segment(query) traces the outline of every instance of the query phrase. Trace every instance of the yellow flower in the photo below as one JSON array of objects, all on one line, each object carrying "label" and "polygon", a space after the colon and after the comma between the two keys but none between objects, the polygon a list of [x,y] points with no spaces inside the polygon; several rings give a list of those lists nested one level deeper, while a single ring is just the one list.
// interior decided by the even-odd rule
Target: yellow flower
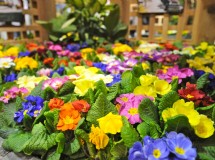
[{"label": "yellow flower", "polygon": [[30,57],[24,57],[22,58],[16,58],[14,62],[16,63],[15,69],[17,70],[21,70],[21,69],[29,67],[31,69],[37,68],[38,66],[38,62],[32,58]]},{"label": "yellow flower", "polygon": [[162,112],[162,117],[165,123],[169,118],[176,116],[177,114],[178,113],[174,110],[176,109],[170,108],[166,109]]},{"label": "yellow flower", "polygon": [[105,134],[103,130],[102,130],[98,127],[94,127],[94,125],[92,125],[91,129],[91,133],[89,135],[89,141],[93,143],[95,146],[96,144],[96,149],[104,149],[107,145],[109,141],[109,137]]},{"label": "yellow flower", "polygon": [[176,109],[174,110],[178,113],[176,114],[181,114],[186,116],[188,119],[191,126],[195,126],[199,124],[200,120],[200,116],[198,112],[194,109],[194,104],[191,100],[191,102],[185,102],[184,99],[183,99],[176,101],[173,105],[173,109]]},{"label": "yellow flower", "polygon": [[84,66],[75,66],[74,69],[76,73],[80,75],[84,75],[89,73],[90,74],[94,74],[98,72],[99,70],[99,69],[95,67],[91,67],[87,68]]},{"label": "yellow flower", "polygon": [[196,126],[194,126],[195,133],[198,137],[203,138],[207,138],[213,135],[214,131],[214,127],[213,126],[214,122],[210,119],[206,117],[208,116],[202,115],[200,115],[200,123]]},{"label": "yellow flower", "polygon": [[147,63],[143,62],[142,65],[143,70],[145,70],[149,69],[149,65]]},{"label": "yellow flower", "polygon": [[195,55],[197,53],[197,49],[196,51],[193,47],[189,46],[191,47],[187,47],[183,48],[182,53],[187,54]]},{"label": "yellow flower", "polygon": [[14,57],[18,56],[19,50],[19,48],[17,47],[11,47],[5,51],[4,54],[6,56],[14,56]]},{"label": "yellow flower", "polygon": [[34,81],[35,79],[35,77],[33,76],[21,76],[23,77],[19,77],[16,82],[18,84],[19,88],[24,87],[28,89],[29,91],[29,92],[33,89],[34,89],[36,85]]},{"label": "yellow flower", "polygon": [[133,93],[136,95],[141,95],[155,97],[153,98],[157,97],[156,91],[154,87],[152,86],[138,86],[134,89]]},{"label": "yellow flower", "polygon": [[171,86],[167,81],[163,80],[156,80],[154,83],[154,85],[155,89],[158,94],[163,95],[167,93],[171,90]]},{"label": "yellow flower", "polygon": [[84,60],[88,59],[87,58],[88,53],[89,54],[93,54],[91,53],[95,52],[94,49],[90,48],[83,48],[85,49],[81,49],[81,54]]},{"label": "yellow flower", "polygon": [[93,89],[95,88],[95,82],[93,80],[87,79],[79,79],[74,81],[73,80],[73,84],[75,84],[75,87],[74,92],[80,95],[80,96],[84,96],[90,88]]},{"label": "yellow flower", "polygon": [[99,125],[102,130],[106,133],[116,134],[117,132],[121,132],[121,129],[123,125],[121,116],[119,115],[115,115],[111,113],[113,112],[110,112],[110,113],[103,117],[98,119],[97,121],[99,122]]},{"label": "yellow flower", "polygon": [[150,74],[148,74],[140,76],[140,79],[139,77],[141,85],[143,86],[147,86],[151,85],[154,81],[158,79],[159,78],[155,76]]},{"label": "yellow flower", "polygon": [[208,43],[206,42],[201,42],[200,46],[197,47],[197,49],[206,50],[208,47]]},{"label": "yellow flower", "polygon": [[118,43],[114,45],[113,51],[115,55],[117,55],[124,52],[128,52],[132,51],[132,48],[129,46],[125,44]]},{"label": "yellow flower", "polygon": [[2,44],[1,46],[0,44],[0,50],[4,49],[3,48]]}]

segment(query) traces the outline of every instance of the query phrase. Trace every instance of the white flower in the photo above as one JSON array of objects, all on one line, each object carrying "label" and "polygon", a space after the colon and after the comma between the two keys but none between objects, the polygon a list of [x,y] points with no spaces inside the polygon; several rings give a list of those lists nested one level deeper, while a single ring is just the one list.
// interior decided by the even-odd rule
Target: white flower
[{"label": "white flower", "polygon": [[10,68],[11,66],[15,66],[15,64],[11,58],[0,58],[0,68]]}]

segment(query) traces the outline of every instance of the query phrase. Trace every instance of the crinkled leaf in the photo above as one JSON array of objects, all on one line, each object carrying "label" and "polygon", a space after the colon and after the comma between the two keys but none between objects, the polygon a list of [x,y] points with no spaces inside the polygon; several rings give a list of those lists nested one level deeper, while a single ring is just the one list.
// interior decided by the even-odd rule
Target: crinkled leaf
[{"label": "crinkled leaf", "polygon": [[174,131],[179,132],[185,131],[192,130],[192,128],[189,123],[189,121],[187,117],[183,115],[179,115],[175,116],[171,118],[168,119],[165,123],[165,128],[164,132]]},{"label": "crinkled leaf", "polygon": [[123,73],[122,76],[121,85],[122,89],[121,91],[122,95],[124,93],[128,93],[133,92],[134,88],[137,86],[137,82],[134,76],[131,71],[127,71]]},{"label": "crinkled leaf", "polygon": [[95,96],[93,90],[90,88],[89,88],[87,93],[85,94],[83,99],[90,103],[91,107],[94,103],[95,101]]},{"label": "crinkled leaf", "polygon": [[203,160],[210,160],[214,159],[215,155],[215,146],[206,146],[208,147],[203,147],[204,151],[205,152],[202,152],[198,153],[199,158]]},{"label": "crinkled leaf", "polygon": [[96,101],[92,106],[88,112],[86,120],[94,124],[96,124],[98,123],[97,120],[98,119],[102,117],[107,115],[108,113],[112,112],[113,114],[118,112],[117,111],[117,110],[115,106],[109,101],[107,99],[105,95],[106,94],[101,93],[98,97]]},{"label": "crinkled leaf", "polygon": [[17,133],[18,129],[14,128],[4,127],[0,124],[1,128],[0,129],[0,137],[4,138],[5,139],[10,135],[14,133]]},{"label": "crinkled leaf", "polygon": [[143,100],[140,104],[138,108],[138,111],[140,116],[142,120],[149,124],[150,123],[158,123],[159,118],[158,114],[158,110],[156,106],[154,104],[150,99],[147,98]]},{"label": "crinkled leaf", "polygon": [[103,80],[98,80],[100,81],[96,82],[96,88],[101,90],[102,93],[106,95],[107,93],[107,89],[105,84]]},{"label": "crinkled leaf", "polygon": [[54,98],[57,93],[54,89],[50,87],[46,87],[42,92],[41,97],[45,100],[49,100],[53,98]]},{"label": "crinkled leaf", "polygon": [[117,83],[113,85],[114,86],[109,87],[109,91],[107,95],[107,99],[110,101],[114,99],[120,91],[120,83]]},{"label": "crinkled leaf", "polygon": [[214,123],[215,121],[215,108],[214,106],[212,113],[212,119]]},{"label": "crinkled leaf", "polygon": [[60,160],[61,154],[60,154],[56,152],[52,152],[52,153],[48,155],[47,160]]},{"label": "crinkled leaf", "polygon": [[205,85],[206,84],[208,83],[208,79],[209,73],[206,73],[204,74],[198,79],[196,85],[197,83],[197,89],[202,89]]},{"label": "crinkled leaf", "polygon": [[155,138],[159,138],[160,134],[158,130],[157,131],[157,127],[156,124],[148,124],[145,122],[143,122],[137,126],[137,129],[141,137],[142,138],[143,138],[147,135],[149,135],[151,137],[157,139]]},{"label": "crinkled leaf", "polygon": [[23,100],[21,97],[17,96],[16,99],[16,110],[18,110],[22,108],[22,104]]},{"label": "crinkled leaf", "polygon": [[[125,145],[125,146],[130,147],[137,141],[139,141],[139,135],[135,129],[132,125],[126,126],[128,125],[123,125],[122,129],[121,130],[121,136]],[[125,118],[124,119],[125,121]]]},{"label": "crinkled leaf", "polygon": [[178,79],[177,78],[175,79],[171,82],[171,90],[173,91],[177,91],[178,89]]},{"label": "crinkled leaf", "polygon": [[60,89],[59,92],[59,96],[65,95],[71,93],[73,93],[74,88],[74,84],[71,82],[69,81],[65,83],[64,84]]},{"label": "crinkled leaf", "polygon": [[35,119],[33,125],[34,125],[40,122],[43,122],[45,118],[44,115],[45,112],[48,111],[49,111],[48,103],[47,100],[44,104],[44,105],[40,113]]},{"label": "crinkled leaf", "polygon": [[39,151],[47,151],[52,147],[56,145],[55,136],[56,138],[57,133],[53,133],[49,135],[49,134],[46,133],[46,128],[40,123],[35,125],[34,126],[32,130],[32,136],[24,145],[24,146],[23,150],[25,154],[30,155],[34,152]]},{"label": "crinkled leaf", "polygon": [[31,91],[30,95],[35,96],[41,96],[42,94],[42,87],[43,81],[42,81]]},{"label": "crinkled leaf", "polygon": [[63,133],[58,133],[55,139],[58,144],[58,146],[56,152],[56,153],[61,154],[62,153],[64,149],[64,145],[66,141],[66,139]]},{"label": "crinkled leaf", "polygon": [[170,91],[170,92],[164,95],[161,99],[158,107],[160,112],[161,112],[166,109],[172,107],[173,103],[177,101],[179,98],[178,94],[176,94],[178,93],[174,91]]},{"label": "crinkled leaf", "polygon": [[125,158],[127,155],[127,149],[128,149],[125,145],[123,141],[122,140],[118,142],[115,142],[113,146],[110,151],[111,154],[114,158],[115,159]]},{"label": "crinkled leaf", "polygon": [[50,110],[50,111],[44,113],[45,119],[46,117],[45,124],[45,125],[47,129],[49,132],[50,133],[52,133],[56,131],[56,127],[58,122],[59,116],[59,110],[55,109],[54,110]]},{"label": "crinkled leaf", "polygon": [[14,114],[16,111],[16,103],[7,103],[9,104],[5,104],[3,107],[3,115],[2,113],[3,117],[0,118],[6,119],[4,120],[7,122],[8,126],[14,126],[15,124],[14,118]]},{"label": "crinkled leaf", "polygon": [[26,129],[27,130],[31,130],[32,129],[33,121],[34,121],[32,117],[27,114],[25,114],[23,120],[23,124]]},{"label": "crinkled leaf", "polygon": [[27,133],[16,133],[9,135],[10,136],[6,139],[4,141],[2,145],[4,149],[8,150],[12,150],[14,152],[21,152],[23,150],[24,146],[24,144],[28,141],[31,136],[30,133],[26,132]]},{"label": "crinkled leaf", "polygon": [[141,65],[137,65],[133,67],[132,70],[132,71],[136,77],[140,77],[141,75],[145,74],[145,73]]}]

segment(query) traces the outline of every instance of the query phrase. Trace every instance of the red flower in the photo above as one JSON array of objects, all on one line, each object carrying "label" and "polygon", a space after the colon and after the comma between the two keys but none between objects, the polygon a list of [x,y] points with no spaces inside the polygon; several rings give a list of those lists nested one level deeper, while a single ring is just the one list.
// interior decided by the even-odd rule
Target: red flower
[{"label": "red flower", "polygon": [[48,105],[51,110],[55,108],[59,109],[64,105],[64,101],[62,99],[58,98],[54,98],[50,100],[48,104]]},{"label": "red flower", "polygon": [[74,108],[80,112],[88,112],[89,108],[90,110],[90,105],[88,104],[89,103],[84,100],[75,100],[77,101],[73,101],[72,104]]},{"label": "red flower", "polygon": [[61,60],[57,63],[60,65],[63,64],[64,66],[68,66],[68,62],[65,60]]},{"label": "red flower", "polygon": [[52,58],[48,57],[50,58],[45,58],[43,62],[43,64],[48,65],[52,67],[53,67],[52,61],[53,63],[54,59],[55,58]]}]

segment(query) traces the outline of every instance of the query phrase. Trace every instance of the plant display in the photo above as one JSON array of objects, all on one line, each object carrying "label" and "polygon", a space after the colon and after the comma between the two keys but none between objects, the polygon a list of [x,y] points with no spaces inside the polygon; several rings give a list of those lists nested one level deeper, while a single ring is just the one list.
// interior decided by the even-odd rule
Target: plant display
[{"label": "plant display", "polygon": [[85,44],[69,43],[65,45],[48,42],[42,45],[36,44],[31,44],[12,46],[0,46],[0,125],[0,136],[5,139],[2,145],[6,150],[36,156],[42,159],[54,160],[61,159],[127,159],[131,160],[142,159],[213,159],[215,149],[214,145],[215,97],[215,63],[215,46],[204,42],[196,46],[185,46],[177,44],[158,44],[139,42],[134,46],[119,43],[109,44],[103,44],[95,48],[90,48]]}]

